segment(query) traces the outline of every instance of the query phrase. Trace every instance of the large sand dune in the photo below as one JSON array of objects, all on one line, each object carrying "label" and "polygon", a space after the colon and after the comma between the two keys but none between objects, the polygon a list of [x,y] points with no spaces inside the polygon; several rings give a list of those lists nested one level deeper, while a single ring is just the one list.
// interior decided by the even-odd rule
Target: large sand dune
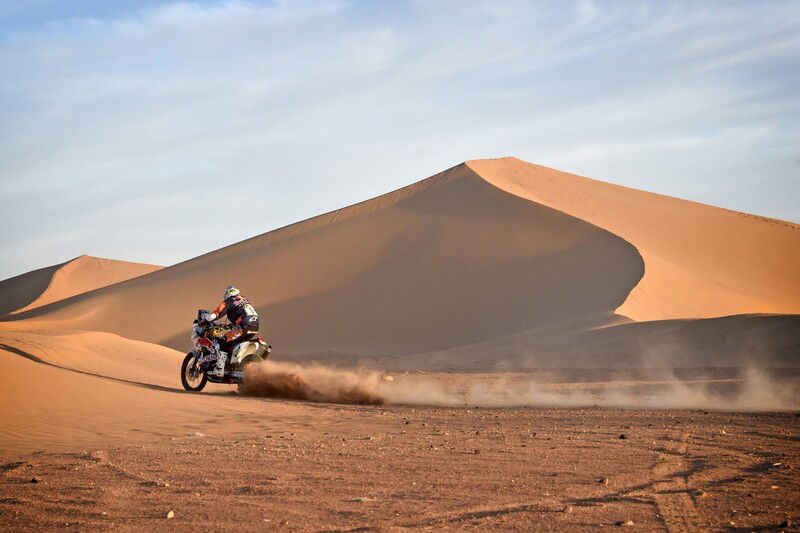
[{"label": "large sand dune", "polygon": [[100,258],[83,255],[64,263],[35,270],[24,274],[0,281],[0,315],[25,311],[79,294],[116,283],[158,270],[161,266]]},{"label": "large sand dune", "polygon": [[[636,365],[658,353],[665,361],[703,348],[698,365],[739,364],[746,359],[763,358],[782,364],[797,362],[795,326],[800,324],[799,316],[783,317],[779,329],[762,313],[800,314],[800,234],[800,226],[786,222],[761,218],[590,180],[509,158],[467,162],[395,192],[271,232],[141,277],[15,315],[29,323],[104,332],[185,350],[188,327],[197,309],[215,306],[225,285],[236,282],[261,312],[265,331],[282,357],[356,361],[393,361],[392,366],[436,367],[485,368],[498,364],[527,367],[550,361],[566,366]],[[758,341],[745,345],[749,351],[725,361],[730,332],[745,335],[756,330]],[[681,320],[724,316],[746,314],[736,321],[707,321],[684,328]],[[658,320],[643,328],[624,324],[627,319]]]}]

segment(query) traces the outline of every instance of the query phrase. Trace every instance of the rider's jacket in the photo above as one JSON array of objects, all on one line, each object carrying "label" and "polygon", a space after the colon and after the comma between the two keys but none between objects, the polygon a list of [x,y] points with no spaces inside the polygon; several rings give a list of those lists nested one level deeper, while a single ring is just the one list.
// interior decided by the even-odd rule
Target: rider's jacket
[{"label": "rider's jacket", "polygon": [[253,307],[248,300],[240,295],[235,295],[224,300],[214,311],[217,317],[227,316],[228,320],[233,324],[243,329],[258,329],[259,323],[258,315]]}]

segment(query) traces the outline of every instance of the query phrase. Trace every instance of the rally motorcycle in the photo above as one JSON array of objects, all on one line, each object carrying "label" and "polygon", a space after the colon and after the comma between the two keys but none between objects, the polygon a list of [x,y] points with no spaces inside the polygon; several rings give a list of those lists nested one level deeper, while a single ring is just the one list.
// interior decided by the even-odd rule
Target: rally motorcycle
[{"label": "rally motorcycle", "polygon": [[220,339],[234,326],[228,325],[216,324],[203,318],[208,315],[206,310],[199,310],[193,325],[191,339],[195,348],[184,357],[181,369],[181,381],[184,388],[188,391],[198,392],[204,389],[207,382],[241,385],[243,381],[244,369],[248,364],[265,360],[271,352],[271,347],[263,338],[245,335],[244,340],[235,344],[231,354],[227,354],[225,370],[222,378],[209,375],[208,371],[213,370],[216,364],[217,357],[212,348],[216,339]]}]

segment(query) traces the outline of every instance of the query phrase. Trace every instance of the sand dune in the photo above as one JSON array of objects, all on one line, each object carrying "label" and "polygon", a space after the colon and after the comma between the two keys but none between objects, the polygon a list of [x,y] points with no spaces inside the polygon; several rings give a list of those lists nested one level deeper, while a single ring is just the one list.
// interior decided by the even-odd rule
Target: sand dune
[{"label": "sand dune", "polygon": [[50,366],[78,371],[82,373],[110,378],[121,381],[172,387],[176,385],[176,366],[180,365],[184,354],[163,346],[124,338],[110,333],[98,332],[61,330],[49,328],[45,330],[9,328],[7,324],[0,324],[0,348],[23,353],[30,359]]},{"label": "sand dune", "polygon": [[364,203],[274,231],[114,287],[110,287],[20,315],[35,320],[58,321],[71,328],[110,331],[126,337],[184,348],[187,329],[198,307],[214,307],[224,286],[235,281],[261,312],[274,342],[298,353],[337,351],[351,353],[388,351],[409,353],[470,343],[539,326],[578,321],[596,324],[607,323],[643,274],[642,260],[634,247],[608,232],[558,211],[506,193],[492,186],[463,164],[414,185]]},{"label": "sand dune", "polygon": [[595,224],[625,239],[636,247],[645,261],[645,275],[617,312],[637,320],[655,320],[675,318],[702,318],[747,313],[800,313],[800,226],[789,222],[742,213],[592,180],[511,158],[471,161],[466,164],[499,188]]},{"label": "sand dune", "polygon": [[[262,408],[219,389],[216,395],[212,389],[201,395],[186,394],[180,386],[177,364],[168,352],[179,358],[183,355],[162,347],[153,347],[142,352],[143,346],[107,339],[91,339],[88,344],[74,349],[60,342],[73,339],[45,339],[37,347],[25,346],[31,352],[24,352],[5,343],[10,339],[0,337],[0,374],[14,378],[0,381],[0,459],[36,450],[62,450],[87,449],[109,443],[124,444],[168,440],[167,436],[184,436],[195,433],[228,435],[251,430],[254,416],[268,422],[282,418],[280,413],[296,412],[291,406],[273,406],[266,417]],[[96,354],[90,361],[82,361],[90,345],[92,349],[112,348],[114,356],[126,356],[120,362],[96,368],[91,364],[104,356]],[[32,360],[22,353],[40,358],[59,345],[62,349],[53,363]],[[158,369],[146,363],[140,369],[138,358],[143,355],[151,363],[156,355],[164,361]],[[221,417],[229,422],[224,426],[217,423]],[[131,378],[115,377],[102,377],[104,373]],[[86,371],[69,367],[85,367]],[[153,371],[149,378],[144,371]]]},{"label": "sand dune", "polygon": [[0,315],[25,311],[76,295],[152,272],[161,268],[160,266],[107,259],[83,255],[64,263],[35,270],[24,274],[0,281]]},{"label": "sand dune", "polygon": [[[0,427],[0,445],[4,450],[27,451],[65,443],[87,446],[106,441],[112,436],[121,440],[123,431],[130,431],[133,425],[140,431],[157,428],[161,431],[168,431],[175,419],[160,419],[158,414],[164,412],[166,400],[154,391],[42,364],[25,358],[0,346],[0,370],[4,376],[14,376],[14,380],[4,380],[0,387],[0,413],[4,420]],[[181,401],[176,388],[173,401]],[[177,405],[173,404],[170,409],[176,410]]]},{"label": "sand dune", "polygon": [[[800,226],[589,180],[509,158],[467,162],[395,192],[258,236],[156,272],[14,315],[26,324],[105,332],[182,350],[187,348],[187,330],[197,309],[215,306],[225,285],[236,282],[263,315],[263,328],[282,358],[380,361],[385,357],[416,356],[393,361],[399,365],[438,360],[444,366],[488,368],[499,363],[527,366],[554,359],[567,366],[616,357],[617,365],[637,364],[653,343],[673,346],[664,357],[677,357],[709,343],[672,320],[758,313],[800,313],[800,239]],[[751,356],[790,362],[798,359],[790,326],[774,337],[758,334],[767,340]],[[738,321],[704,322],[701,329],[718,340],[728,338],[729,329],[771,331],[772,318],[755,316]],[[642,329],[619,324],[623,315],[638,320],[659,320]],[[717,349],[704,351],[703,365],[726,356]]]}]

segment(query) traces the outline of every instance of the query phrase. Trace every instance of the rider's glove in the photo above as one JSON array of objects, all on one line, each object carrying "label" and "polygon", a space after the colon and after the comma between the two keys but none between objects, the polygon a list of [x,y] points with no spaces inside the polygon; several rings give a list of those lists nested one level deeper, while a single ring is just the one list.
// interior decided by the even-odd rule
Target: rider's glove
[{"label": "rider's glove", "polygon": [[204,313],[202,317],[204,320],[208,321],[212,321],[217,318],[216,314],[214,313]]}]

